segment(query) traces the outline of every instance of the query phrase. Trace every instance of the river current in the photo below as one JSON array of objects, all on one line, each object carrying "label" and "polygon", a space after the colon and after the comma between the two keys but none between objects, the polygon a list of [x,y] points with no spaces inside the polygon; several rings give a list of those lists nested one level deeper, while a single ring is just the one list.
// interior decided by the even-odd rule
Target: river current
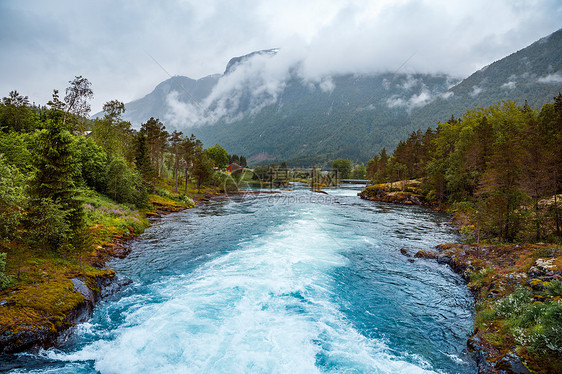
[{"label": "river current", "polygon": [[98,305],[91,320],[77,326],[71,338],[63,347],[19,355],[12,364],[12,373],[382,373],[474,373],[478,370],[466,350],[466,342],[473,328],[473,300],[462,279],[445,266],[429,260],[408,258],[399,252],[404,247],[411,253],[421,249],[432,250],[436,244],[458,240],[455,233],[446,223],[448,217],[423,208],[371,202],[359,199],[355,188],[328,189],[328,195],[302,190],[260,195],[217,199],[196,208],[164,216],[132,243],[132,252],[127,258],[110,263],[120,277],[128,277],[134,282]]}]

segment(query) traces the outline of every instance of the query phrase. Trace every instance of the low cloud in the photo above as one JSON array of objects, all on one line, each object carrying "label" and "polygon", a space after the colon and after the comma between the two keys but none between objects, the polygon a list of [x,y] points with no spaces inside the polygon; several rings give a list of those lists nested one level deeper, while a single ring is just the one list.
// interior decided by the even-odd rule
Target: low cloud
[{"label": "low cloud", "polygon": [[[216,122],[222,120],[229,122],[234,121],[245,115],[252,115],[269,105],[276,103],[280,95],[286,87],[287,82],[291,75],[291,63],[282,56],[278,59],[276,55],[265,54],[261,55],[257,54],[240,63],[231,71],[220,78],[208,97],[197,103],[183,103],[178,100],[178,94],[174,92],[170,93],[167,98],[168,112],[166,116],[167,120],[175,126],[194,127]],[[332,90],[335,86],[331,79],[326,78],[318,83],[319,88],[326,91]]]},{"label": "low cloud", "polygon": [[171,91],[166,98],[166,103],[167,111],[164,118],[168,127],[179,129],[177,128],[194,127],[201,124],[201,119],[204,118],[204,109],[196,103],[186,103],[179,100],[179,93],[176,91]]},{"label": "low cloud", "polygon": [[327,93],[331,93],[335,88],[336,86],[332,78],[330,77],[325,77],[319,84],[319,86],[322,91]]},{"label": "low cloud", "polygon": [[405,81],[402,85],[400,85],[401,88],[408,91],[413,89],[423,84],[421,80],[417,79],[412,75],[408,75]]},{"label": "low cloud", "polygon": [[393,108],[404,107],[409,111],[415,108],[424,106],[428,104],[433,101],[435,97],[428,89],[424,87],[418,94],[414,94],[408,98],[401,97],[397,95],[393,95],[393,96],[386,100],[386,104],[389,108]]},{"label": "low cloud", "polygon": [[[406,73],[444,73],[464,78],[483,66],[518,50],[560,28],[562,9],[557,0],[548,0],[521,5],[522,2],[478,0],[468,2],[392,0],[370,1],[359,0],[308,2],[297,0],[273,1],[221,0],[196,1],[192,0],[136,1],[132,4],[107,1],[89,2],[75,2],[68,0],[44,1],[30,0],[21,2],[0,1],[0,33],[3,37],[0,88],[4,94],[15,89],[41,104],[48,101],[53,88],[63,90],[74,75],[83,75],[92,82],[95,95],[92,106],[95,113],[105,102],[116,98],[125,102],[141,97],[170,75],[182,75],[197,78],[223,71],[227,61],[233,56],[273,47],[282,48],[278,58],[286,58],[289,66],[299,60],[298,73],[310,81],[322,82],[323,77],[341,74]],[[275,97],[278,89],[259,83],[265,96]],[[217,111],[234,103],[216,103]],[[183,113],[171,97],[170,102],[177,113]],[[330,91],[332,84],[324,83],[319,88]],[[220,83],[227,89],[234,87],[227,81]]]},{"label": "low cloud", "polygon": [[470,94],[471,97],[475,97],[479,95],[484,89],[481,87],[477,86],[473,86],[473,88]]},{"label": "low cloud", "polygon": [[551,84],[555,84],[562,83],[562,73],[558,72],[556,73],[547,75],[547,76],[539,78],[537,81],[540,83]]},{"label": "low cloud", "polygon": [[501,88],[503,88],[511,90],[515,88],[516,86],[516,82],[512,81],[505,83],[501,85]]}]

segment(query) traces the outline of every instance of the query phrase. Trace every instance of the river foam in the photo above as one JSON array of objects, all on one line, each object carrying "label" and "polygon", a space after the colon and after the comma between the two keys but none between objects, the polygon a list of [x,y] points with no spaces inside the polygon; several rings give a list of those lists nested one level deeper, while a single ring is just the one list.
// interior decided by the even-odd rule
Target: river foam
[{"label": "river foam", "polygon": [[237,244],[238,248],[205,264],[189,275],[170,278],[151,286],[165,299],[158,303],[150,303],[131,312],[127,317],[129,324],[116,330],[114,339],[97,341],[71,354],[50,353],[52,359],[75,361],[93,360],[95,369],[103,373],[137,373],[141,372],[180,373],[190,372],[221,373],[300,373],[333,372],[415,373],[424,372],[422,368],[392,355],[382,341],[367,339],[354,328],[333,302],[334,279],[329,275],[334,268],[345,266],[348,259],[341,254],[350,241],[330,235],[329,223],[321,221],[320,206],[313,211],[309,211],[257,238]]},{"label": "river foam", "polygon": [[[135,281],[113,299],[102,301],[90,321],[76,327],[73,339],[61,348],[44,351],[38,356],[28,355],[19,359],[26,368],[12,372],[53,373],[430,373],[474,373],[476,368],[463,350],[472,324],[471,298],[461,279],[445,267],[426,260],[411,262],[399,252],[400,247],[426,249],[455,237],[442,223],[445,218],[420,208],[408,208],[359,200],[354,189],[328,190],[329,196],[300,190],[235,201],[213,201],[199,208],[164,217],[134,242],[131,255],[112,264],[117,273]],[[322,202],[317,196],[328,196]]]}]

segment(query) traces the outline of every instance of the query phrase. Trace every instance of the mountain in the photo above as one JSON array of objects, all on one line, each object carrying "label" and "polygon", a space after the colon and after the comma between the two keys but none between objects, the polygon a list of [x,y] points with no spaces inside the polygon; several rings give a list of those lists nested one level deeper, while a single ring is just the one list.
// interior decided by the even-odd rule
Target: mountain
[{"label": "mountain", "polygon": [[562,88],[562,29],[525,48],[487,66],[461,81],[446,75],[384,73],[369,75],[339,75],[316,77],[305,77],[299,72],[299,61],[284,67],[276,57],[280,51],[276,49],[258,51],[231,59],[222,75],[213,75],[197,80],[176,76],[161,83],[149,94],[143,98],[126,104],[125,118],[137,126],[152,116],[162,119],[168,129],[178,129],[187,134],[193,133],[208,146],[219,143],[231,153],[245,155],[253,164],[285,160],[290,165],[324,165],[336,158],[345,157],[357,162],[365,162],[384,147],[391,150],[412,131],[429,127],[478,106],[488,106],[502,100],[515,100],[522,105],[526,99],[532,107],[539,107],[553,98]]},{"label": "mountain", "polygon": [[269,55],[271,56],[276,55],[279,49],[275,48],[276,49],[270,49],[266,50],[256,51],[246,55],[232,58],[228,63],[225,70],[224,75],[228,74],[232,72],[240,65],[247,61],[256,56],[265,55]]},{"label": "mountain", "polygon": [[554,97],[562,90],[562,29],[548,36],[541,39],[527,47],[487,66],[471,75],[449,90],[445,94],[426,106],[418,109],[412,113],[413,116],[434,123],[447,120],[453,115],[459,117],[468,109],[479,107],[487,107],[501,100],[509,100],[516,101],[522,106],[526,99],[531,107],[538,108],[548,102],[552,102]]},{"label": "mountain", "polygon": [[[208,146],[219,143],[231,153],[242,154],[255,163],[287,160],[292,164],[305,166],[325,164],[335,158],[346,157],[358,161],[365,161],[383,147],[392,148],[413,130],[408,114],[412,109],[425,104],[448,89],[456,80],[445,75],[412,74],[344,75],[325,78],[319,81],[305,81],[297,76],[290,76],[285,80],[274,82],[279,86],[270,92],[263,88],[275,85],[258,75],[253,77],[251,69],[240,79],[241,72],[252,59],[259,58],[267,59],[275,56],[277,50],[266,50],[231,59],[223,75],[213,75],[197,80],[179,76],[173,77],[159,84],[151,93],[140,99],[126,104],[125,119],[138,126],[152,116],[161,119],[169,130],[179,129],[188,134],[193,133]],[[242,82],[231,87],[231,81],[236,79]],[[183,126],[187,122],[196,123],[195,127]]]},{"label": "mountain", "polygon": [[336,158],[345,157],[357,161],[365,161],[372,157],[374,152],[384,147],[393,147],[413,130],[408,111],[424,103],[432,97],[443,93],[451,86],[451,78],[444,75],[413,75],[388,73],[371,76],[359,76],[349,75],[332,77],[328,84],[308,85],[296,77],[289,80],[275,102],[254,113],[249,113],[235,120],[221,120],[213,125],[194,128],[193,132],[206,144],[220,144],[232,153],[244,154],[254,163],[283,160],[292,165],[308,166],[325,164]]},{"label": "mountain", "polygon": [[[169,107],[171,98],[184,103],[198,103],[209,96],[221,76],[220,74],[215,74],[198,80],[194,80],[183,76],[175,76],[159,84],[151,93],[140,99],[125,104],[126,110],[124,118],[134,124],[138,125],[146,121],[151,117],[159,118],[164,120]],[[99,117],[102,113],[97,113],[94,117]]]}]

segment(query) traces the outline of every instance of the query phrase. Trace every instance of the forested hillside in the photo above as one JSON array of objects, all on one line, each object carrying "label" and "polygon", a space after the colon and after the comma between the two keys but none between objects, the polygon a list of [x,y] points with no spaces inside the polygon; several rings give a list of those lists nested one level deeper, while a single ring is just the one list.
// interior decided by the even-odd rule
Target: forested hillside
[{"label": "forested hillside", "polygon": [[439,123],[436,130],[416,131],[398,145],[393,154],[389,156],[384,149],[366,164],[368,176],[376,183],[423,178],[423,190],[427,198],[463,211],[474,225],[475,235],[505,241],[524,240],[539,241],[547,238],[560,240],[562,227],[561,197],[562,189],[562,95],[558,94],[553,103],[544,104],[540,110],[535,110],[527,104],[520,106],[510,101],[468,111],[460,118],[451,118],[448,122]]},{"label": "forested hillside", "polygon": [[311,87],[296,79],[289,81],[276,103],[268,106],[255,113],[230,122],[223,120],[211,125],[195,128],[194,133],[205,143],[219,142],[229,149],[236,149],[238,153],[253,155],[251,161],[256,162],[285,160],[289,166],[328,166],[331,160],[342,157],[349,158],[355,161],[366,160],[372,156],[372,149],[378,150],[384,147],[392,147],[413,130],[407,109],[424,103],[424,95],[431,96],[444,92],[449,85],[449,77],[445,76],[393,74],[382,74],[375,76],[342,76],[333,78],[331,90],[323,90],[318,87]]},{"label": "forested hillside", "polygon": [[69,262],[68,266],[97,263],[96,249],[115,235],[135,235],[147,225],[142,212],[152,207],[152,200],[171,199],[183,206],[194,205],[189,195],[201,190],[204,185],[214,184],[223,187],[224,177],[214,172],[214,166],[229,160],[227,153],[219,144],[205,151],[200,141],[193,136],[188,137],[177,131],[169,133],[162,122],[152,117],[146,119],[138,131],[122,118],[125,108],[123,103],[113,100],[104,105],[103,117],[92,120],[86,119],[90,108],[88,101],[93,95],[90,82],[81,76],[71,81],[63,99],[56,89],[46,106],[33,106],[25,96],[13,91],[0,102],[0,254],[0,289],[19,283],[25,284],[34,277],[26,273],[27,264],[37,258],[61,258]]},{"label": "forested hillside", "polygon": [[246,154],[254,164],[286,161],[291,166],[329,165],[329,161],[340,157],[363,163],[382,149],[394,150],[399,141],[418,128],[428,128],[453,116],[460,117],[467,108],[486,107],[500,100],[514,100],[520,103],[527,101],[531,107],[538,107],[547,102],[562,89],[562,29],[525,48],[483,68],[462,81],[445,74],[423,74],[392,72],[363,75],[338,75],[319,77],[313,81],[297,74],[298,66],[286,67],[286,77],[268,76],[268,65],[276,65],[277,50],[260,51],[231,59],[223,75],[213,75],[197,80],[176,76],[158,85],[154,91],[145,97],[128,104],[124,118],[138,126],[150,114],[165,121],[168,127],[195,133],[206,145],[219,143],[236,153]]},{"label": "forested hillside", "polygon": [[422,127],[426,127],[428,123],[435,123],[445,121],[452,115],[460,118],[468,108],[487,107],[501,100],[511,100],[520,103],[527,101],[532,108],[539,108],[562,90],[562,29],[554,33],[539,40],[529,46],[483,68],[462,81],[431,103],[414,111],[411,118]]}]

